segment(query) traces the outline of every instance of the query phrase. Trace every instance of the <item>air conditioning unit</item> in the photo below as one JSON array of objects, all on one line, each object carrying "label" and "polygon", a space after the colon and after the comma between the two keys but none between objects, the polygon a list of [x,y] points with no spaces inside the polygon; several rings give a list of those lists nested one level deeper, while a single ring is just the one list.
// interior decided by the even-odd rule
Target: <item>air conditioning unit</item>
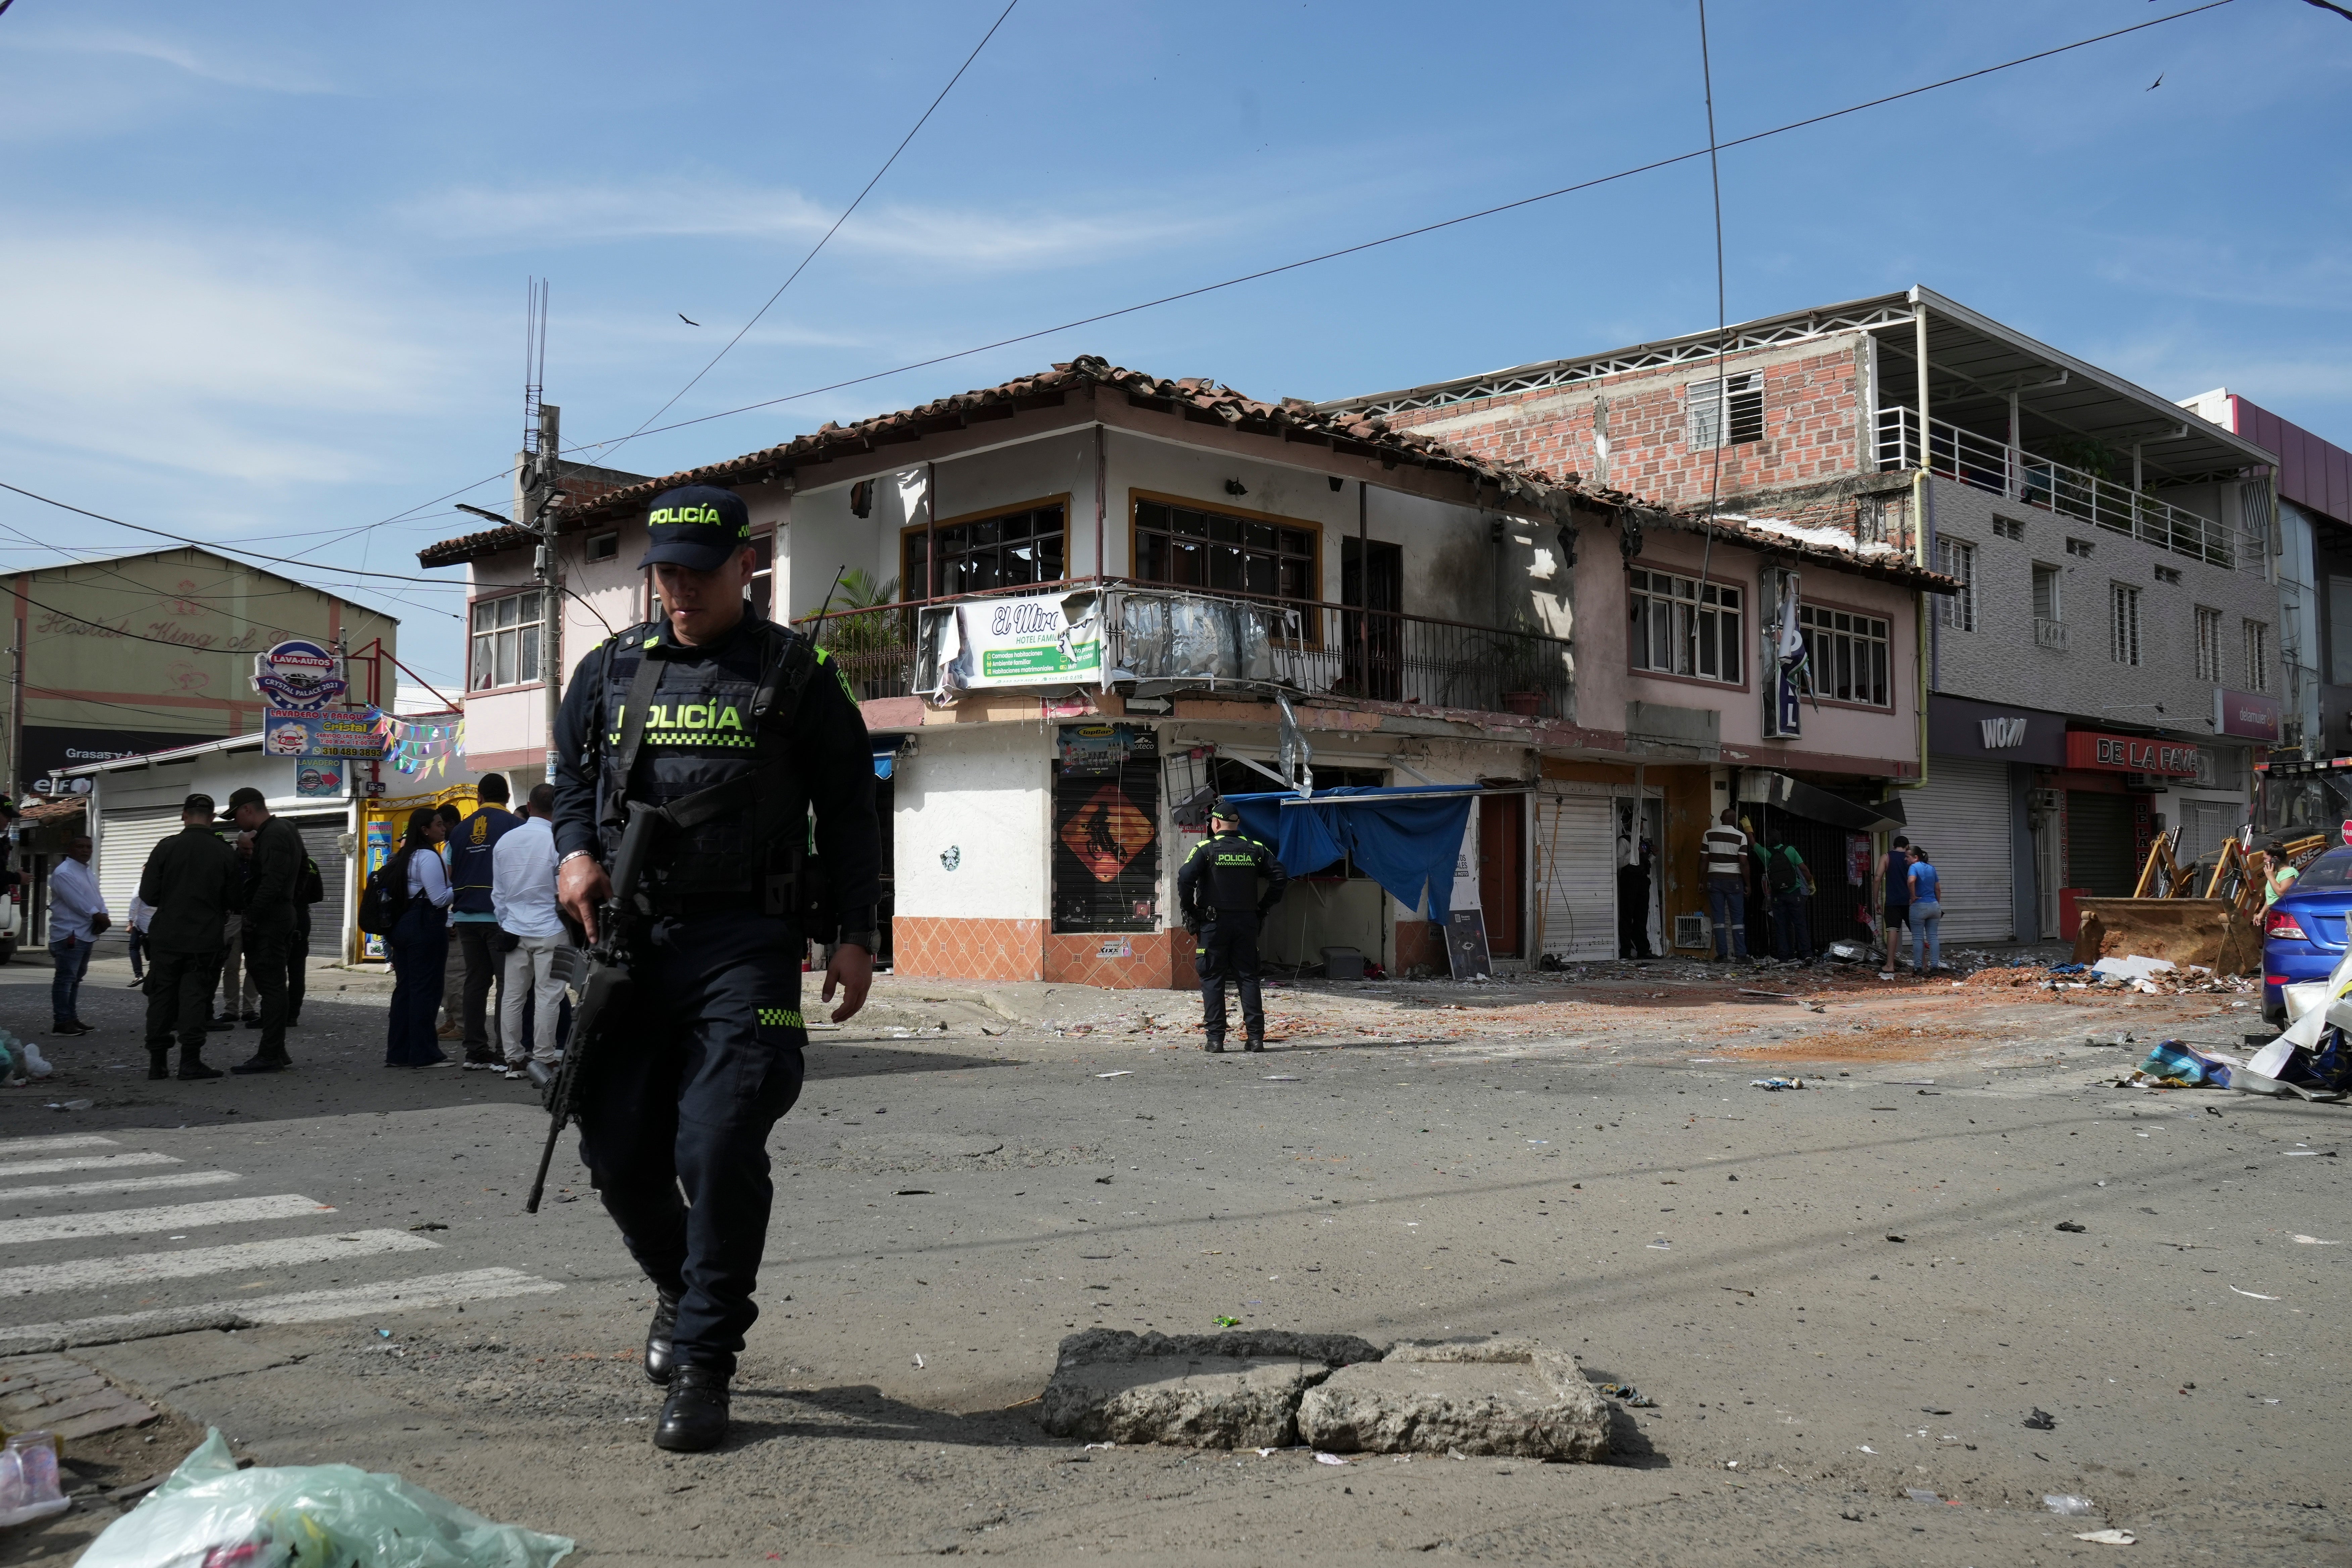
[{"label": "air conditioning unit", "polygon": [[2030,792],[2029,802],[2030,811],[2054,814],[2063,809],[2063,792],[2053,789],[2036,789]]},{"label": "air conditioning unit", "polygon": [[1711,945],[1708,916],[1701,912],[1675,915],[1674,925],[1674,945],[1677,948],[1706,949]]}]

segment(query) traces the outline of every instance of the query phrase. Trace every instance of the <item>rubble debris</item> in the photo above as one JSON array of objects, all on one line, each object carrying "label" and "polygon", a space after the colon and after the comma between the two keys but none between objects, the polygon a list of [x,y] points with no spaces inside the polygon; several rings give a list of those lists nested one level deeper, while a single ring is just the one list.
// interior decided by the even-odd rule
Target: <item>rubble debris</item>
[{"label": "rubble debris", "polygon": [[1064,1338],[1053,1376],[1040,1401],[1039,1420],[1045,1431],[1055,1436],[1129,1443],[1157,1442],[1207,1447],[1287,1447],[1297,1441],[1297,1415],[1303,1393],[1344,1365],[1380,1359],[1382,1348],[1353,1336],[1265,1331],[1178,1336],[1096,1329]]},{"label": "rubble debris", "polygon": [[1402,1343],[1380,1362],[1349,1364],[1307,1391],[1297,1411],[1300,1436],[1320,1447],[1340,1452],[1440,1453],[1587,1461],[1608,1454],[1609,1408],[1569,1355],[1516,1340],[1477,1342]]}]

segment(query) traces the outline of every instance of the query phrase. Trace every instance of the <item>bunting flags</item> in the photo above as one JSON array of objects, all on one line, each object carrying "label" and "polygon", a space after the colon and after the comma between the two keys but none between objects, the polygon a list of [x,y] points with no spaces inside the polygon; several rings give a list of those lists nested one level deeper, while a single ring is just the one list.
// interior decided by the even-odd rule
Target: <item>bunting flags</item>
[{"label": "bunting flags", "polygon": [[385,744],[385,756],[398,773],[420,780],[447,775],[452,759],[462,756],[466,723],[462,717],[436,722],[411,722],[372,709],[377,733]]}]

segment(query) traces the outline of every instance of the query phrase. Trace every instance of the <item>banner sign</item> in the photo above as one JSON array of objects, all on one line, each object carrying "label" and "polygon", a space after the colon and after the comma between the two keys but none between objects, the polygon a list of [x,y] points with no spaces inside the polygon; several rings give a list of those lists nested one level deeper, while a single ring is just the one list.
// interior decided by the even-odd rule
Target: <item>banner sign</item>
[{"label": "banner sign", "polygon": [[2268,695],[2215,689],[2214,724],[2217,733],[2275,743],[2281,734],[2281,705],[2277,699]]},{"label": "banner sign", "polygon": [[298,765],[296,795],[303,799],[341,799],[347,796],[348,763],[341,760],[313,758],[305,760]]},{"label": "banner sign", "polygon": [[2200,748],[2189,744],[2091,731],[2070,731],[2066,736],[2068,767],[2177,777],[2195,777],[2200,771]]},{"label": "banner sign", "polygon": [[347,683],[341,677],[340,661],[330,650],[306,639],[285,640],[255,657],[254,689],[270,699],[272,707],[310,711],[324,709],[347,690]]},{"label": "banner sign", "polygon": [[961,689],[1099,683],[1103,669],[1102,623],[1098,613],[1099,596],[1091,591],[966,601],[924,612],[924,634],[937,644],[924,662],[936,670],[936,684],[929,689],[945,693]]},{"label": "banner sign", "polygon": [[1810,682],[1809,652],[1799,624],[1800,574],[1782,570],[1775,574],[1779,577],[1779,619],[1765,628],[1765,699],[1767,707],[1763,733],[1772,738],[1795,738],[1801,734],[1801,698]]},{"label": "banner sign", "polygon": [[387,756],[387,740],[379,712],[370,710],[340,710],[324,712],[272,708],[265,710],[264,746],[265,754],[358,761],[382,761]]}]

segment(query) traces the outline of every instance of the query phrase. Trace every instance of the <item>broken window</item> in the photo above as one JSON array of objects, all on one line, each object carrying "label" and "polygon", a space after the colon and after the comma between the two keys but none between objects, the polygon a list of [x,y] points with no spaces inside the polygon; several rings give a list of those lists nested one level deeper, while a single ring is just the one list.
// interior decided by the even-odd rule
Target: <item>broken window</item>
[{"label": "broken window", "polygon": [[[909,598],[952,596],[1008,587],[1056,583],[1064,578],[1065,510],[1059,503],[1022,509],[990,516],[940,522],[936,528],[937,559],[929,574],[925,571],[932,544],[931,531],[920,526],[907,530],[903,550],[905,592]],[[921,588],[928,575],[932,586],[928,596]]]},{"label": "broken window", "polygon": [[[1763,392],[1761,373],[1752,372],[1718,379],[1711,377],[1686,384],[1687,445],[1696,450],[1723,445],[1735,446],[1761,439],[1763,433]],[[1722,405],[1727,400],[1729,408],[1728,438],[1723,437]]]},{"label": "broken window", "polygon": [[1711,582],[1702,586],[1696,579],[1639,568],[1628,574],[1631,602],[1630,662],[1632,668],[1736,684],[1742,682],[1742,588]]},{"label": "broken window", "polygon": [[1135,575],[1142,581],[1198,589],[1244,593],[1269,598],[1312,604],[1319,598],[1316,548],[1318,531],[1266,520],[1240,517],[1155,500],[1140,500],[1135,503]]}]

